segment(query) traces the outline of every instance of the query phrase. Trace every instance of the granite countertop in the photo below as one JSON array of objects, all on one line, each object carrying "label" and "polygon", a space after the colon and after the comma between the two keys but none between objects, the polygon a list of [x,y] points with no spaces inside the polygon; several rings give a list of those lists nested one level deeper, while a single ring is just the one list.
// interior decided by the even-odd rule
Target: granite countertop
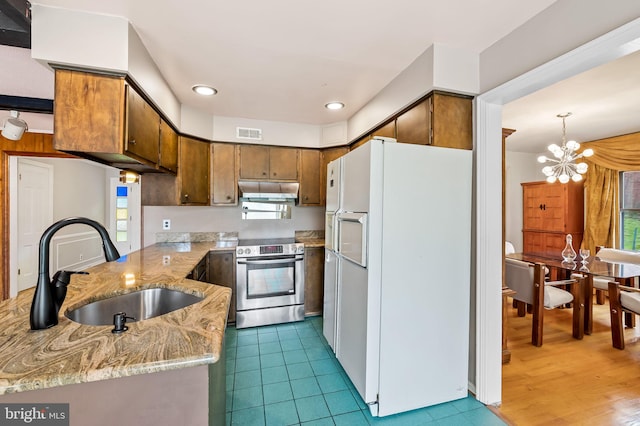
[{"label": "granite countertop", "polygon": [[[115,262],[104,263],[88,269],[89,275],[73,275],[64,304],[60,309],[59,324],[46,330],[30,331],[29,316],[34,289],[24,290],[17,297],[0,302],[0,394],[12,393],[77,383],[88,382],[214,363],[220,358],[231,295],[229,288],[191,280],[184,278],[210,250],[228,250],[236,245],[232,243],[211,241],[194,243],[159,243],[128,255]],[[65,311],[99,299],[136,290],[154,287],[163,287],[203,296],[202,301],[188,307],[154,318],[138,322],[127,323],[129,330],[121,334],[110,333],[113,326],[89,326],[73,322],[64,316]]]}]

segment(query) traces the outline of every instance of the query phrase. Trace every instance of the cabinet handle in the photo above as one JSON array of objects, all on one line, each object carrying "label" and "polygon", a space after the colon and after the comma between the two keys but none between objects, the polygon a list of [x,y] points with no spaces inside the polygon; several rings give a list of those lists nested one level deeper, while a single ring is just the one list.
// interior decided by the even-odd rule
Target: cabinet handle
[{"label": "cabinet handle", "polygon": [[227,200],[231,200],[233,198],[231,196],[227,195],[226,198]]},{"label": "cabinet handle", "polygon": [[134,139],[133,139],[129,141],[129,144],[135,145],[136,144],[136,140]]},{"label": "cabinet handle", "polygon": [[543,210],[543,204],[540,204],[539,207],[540,210]]}]

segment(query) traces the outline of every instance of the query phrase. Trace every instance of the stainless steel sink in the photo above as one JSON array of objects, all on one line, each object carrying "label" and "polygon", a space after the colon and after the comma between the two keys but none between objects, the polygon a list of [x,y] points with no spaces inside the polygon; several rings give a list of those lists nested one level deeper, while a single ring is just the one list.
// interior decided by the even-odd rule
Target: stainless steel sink
[{"label": "stainless steel sink", "polygon": [[201,297],[175,290],[163,288],[151,288],[112,297],[96,301],[72,310],[65,311],[65,316],[73,321],[87,325],[112,325],[114,321],[114,314],[124,312],[128,316],[136,319],[127,319],[127,322],[134,322],[159,316],[191,305],[201,301]]}]

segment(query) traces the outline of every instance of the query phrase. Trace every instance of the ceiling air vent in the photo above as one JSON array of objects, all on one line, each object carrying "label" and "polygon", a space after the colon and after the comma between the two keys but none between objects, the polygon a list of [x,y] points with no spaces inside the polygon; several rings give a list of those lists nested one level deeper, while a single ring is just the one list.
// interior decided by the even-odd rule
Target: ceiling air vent
[{"label": "ceiling air vent", "polygon": [[239,139],[258,140],[262,140],[262,129],[248,128],[240,127],[236,127],[236,137]]}]

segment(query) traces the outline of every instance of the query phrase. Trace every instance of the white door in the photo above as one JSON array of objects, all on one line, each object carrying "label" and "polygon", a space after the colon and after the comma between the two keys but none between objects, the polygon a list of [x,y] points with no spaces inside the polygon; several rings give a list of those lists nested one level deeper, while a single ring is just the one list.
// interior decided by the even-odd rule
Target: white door
[{"label": "white door", "polygon": [[18,242],[17,259],[17,287],[19,291],[35,286],[37,281],[39,240],[44,230],[53,223],[53,166],[20,157],[17,162],[17,176],[18,180],[17,203],[18,208],[17,215]]},{"label": "white door", "polygon": [[108,216],[108,227],[109,235],[121,255],[125,255],[129,253],[140,249],[141,233],[141,206],[140,183],[121,183],[118,178],[111,178],[109,187],[108,202],[109,209]]},{"label": "white door", "polygon": [[367,269],[348,261],[343,260],[340,265],[340,274],[338,292],[338,304],[336,350],[336,357],[366,404],[377,401],[378,385],[377,381],[379,361],[379,354],[377,346],[379,330],[370,328],[371,316],[375,316],[376,312],[370,312],[369,286]]}]

